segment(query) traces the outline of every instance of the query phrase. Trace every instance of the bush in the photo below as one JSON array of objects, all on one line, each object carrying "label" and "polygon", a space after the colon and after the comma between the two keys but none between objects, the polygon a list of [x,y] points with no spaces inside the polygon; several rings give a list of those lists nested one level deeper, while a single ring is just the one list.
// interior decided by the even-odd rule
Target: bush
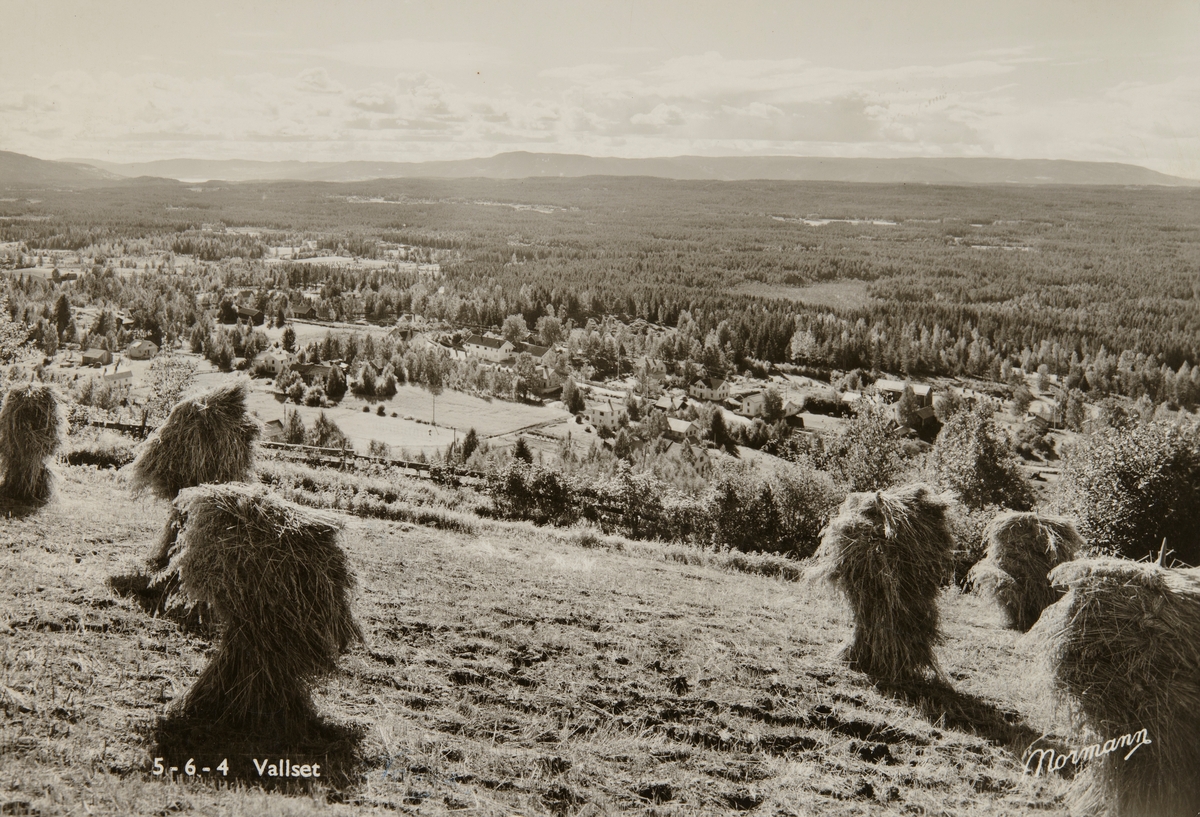
[{"label": "bush", "polygon": [[497,515],[503,518],[516,519],[527,519],[538,524],[570,525],[579,519],[578,495],[571,481],[559,471],[541,466],[531,465],[521,460],[512,460],[495,473],[490,482],[491,494]]},{"label": "bush", "polygon": [[69,465],[82,465],[118,469],[132,462],[136,456],[136,445],[132,440],[112,432],[105,431],[97,435],[86,435],[68,438],[64,458]]},{"label": "bush", "polygon": [[312,386],[304,391],[303,401],[306,406],[314,407],[318,407],[323,405],[325,401],[325,391],[319,386]]},{"label": "bush", "polygon": [[887,406],[879,405],[863,400],[860,404],[854,417],[843,431],[832,440],[821,455],[817,465],[846,484],[850,491],[873,491],[886,489],[894,483],[904,466],[904,458],[901,443],[892,432],[893,423],[892,410]]},{"label": "bush", "polygon": [[773,472],[765,473],[743,463],[724,464],[718,471],[703,502],[708,512],[711,541],[716,546],[751,552],[781,552],[803,557],[811,556],[820,542],[820,533],[844,497],[830,476],[807,465],[778,466]]},{"label": "bush", "polygon": [[1200,565],[1200,461],[1200,431],[1194,426],[1187,431],[1160,423],[1104,429],[1082,438],[1065,452],[1058,500],[1064,511],[1078,517],[1080,534],[1094,547],[1104,553],[1134,559],[1156,556],[1164,541],[1174,557],[1190,565]]},{"label": "bush", "polygon": [[1029,510],[1033,504],[1031,492],[1016,463],[1011,444],[995,422],[990,408],[981,407],[954,413],[940,432],[933,451],[933,463],[939,484],[956,492],[966,505],[976,509],[989,505],[996,505],[1022,511]]}]

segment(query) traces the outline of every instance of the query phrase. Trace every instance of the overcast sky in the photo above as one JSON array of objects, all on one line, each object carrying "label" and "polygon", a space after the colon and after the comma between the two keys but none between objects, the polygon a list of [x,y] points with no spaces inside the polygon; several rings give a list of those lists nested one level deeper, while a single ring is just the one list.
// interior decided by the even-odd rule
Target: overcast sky
[{"label": "overcast sky", "polygon": [[47,158],[82,157],[124,162],[178,157],[328,160],[409,160],[464,158],[520,150],[635,157],[672,155],[975,156],[1121,161],[1200,179],[1200,3],[1162,0],[990,2],[729,1],[501,2],[310,0],[215,2],[69,2],[0,0],[5,33],[0,50],[0,148]]}]

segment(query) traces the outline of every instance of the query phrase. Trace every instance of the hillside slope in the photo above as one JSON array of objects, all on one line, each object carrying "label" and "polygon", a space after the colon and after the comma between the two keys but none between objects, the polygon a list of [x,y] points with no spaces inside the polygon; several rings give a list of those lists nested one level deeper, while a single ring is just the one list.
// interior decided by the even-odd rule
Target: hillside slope
[{"label": "hillside slope", "polygon": [[28,187],[34,188],[47,187],[90,187],[123,180],[126,174],[114,173],[88,164],[80,163],[47,161],[8,151],[0,151],[0,188],[9,187],[17,188]]},{"label": "hillside slope", "polygon": [[683,180],[755,180],[933,184],[1134,185],[1200,186],[1200,181],[1170,176],[1139,166],[1121,163],[1031,159],[973,158],[835,158],[784,156],[616,158],[568,154],[510,152],[484,158],[416,163],[352,161],[337,162],[174,159],[124,164],[80,159],[106,171],[126,176],[155,176],[186,180],[291,180],[345,182],[392,178],[471,178],[516,179],[536,177],[643,176]]},{"label": "hillside slope", "polygon": [[274,749],[154,733],[155,720],[196,679],[210,644],[110,593],[105,582],[146,554],[166,515],[165,503],[129,500],[127,488],[108,472],[67,467],[58,500],[41,512],[0,522],[2,625],[6,633],[0,704],[5,709],[0,772],[6,813],[238,814],[417,813],[525,814],[685,814],[747,811],[767,815],[1062,813],[1063,780],[1023,776],[1017,756],[1040,732],[1029,663],[992,609],[972,598],[949,595],[942,602],[948,637],[939,654],[954,686],[885,694],[828,657],[850,626],[840,607],[796,584],[668,561],[670,547],[605,540],[591,549],[526,525],[483,524],[478,535],[450,533],[402,524],[350,519],[343,539],[360,580],[355,608],[367,640],[341,660],[341,671],[317,691],[318,706],[356,737],[322,749],[291,747],[292,763],[323,762],[348,778],[339,788],[294,786],[282,793],[194,780],[170,782],[149,773],[155,755],[182,769],[191,756],[198,766],[228,758],[232,778],[255,781],[252,757]]}]

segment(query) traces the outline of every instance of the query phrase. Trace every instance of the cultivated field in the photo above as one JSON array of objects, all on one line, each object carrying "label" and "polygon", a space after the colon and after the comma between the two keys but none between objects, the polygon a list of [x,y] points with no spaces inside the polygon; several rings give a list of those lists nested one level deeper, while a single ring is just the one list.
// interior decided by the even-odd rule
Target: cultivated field
[{"label": "cultivated field", "polygon": [[[366,637],[316,695],[342,739],[322,747],[247,746],[234,740],[154,731],[157,717],[194,682],[211,646],[110,592],[105,582],[146,556],[167,513],[165,502],[130,501],[127,489],[112,472],[66,467],[58,499],[37,513],[0,523],[3,666],[0,678],[0,791],[6,814],[354,814],[379,811],[421,814],[685,814],[747,812],[776,815],[1061,813],[1062,779],[1023,776],[1018,756],[1047,727],[1032,666],[1017,638],[987,603],[949,593],[940,602],[948,637],[938,652],[951,686],[882,691],[828,657],[850,628],[841,606],[799,584],[679,562],[700,551],[484,521],[476,534],[451,533],[403,524],[350,519],[342,541],[360,578],[355,607]],[[258,787],[253,758],[267,755],[323,765],[330,782],[267,793]],[[167,781],[150,773],[155,756],[182,769],[190,757],[211,768],[228,756],[230,777]]]},{"label": "cultivated field", "polygon": [[763,298],[780,298],[798,302],[813,306],[849,310],[864,308],[870,305],[872,300],[868,292],[868,282],[852,279],[839,280],[814,283],[802,286],[795,286],[752,281],[743,283],[734,289],[736,293]]}]

